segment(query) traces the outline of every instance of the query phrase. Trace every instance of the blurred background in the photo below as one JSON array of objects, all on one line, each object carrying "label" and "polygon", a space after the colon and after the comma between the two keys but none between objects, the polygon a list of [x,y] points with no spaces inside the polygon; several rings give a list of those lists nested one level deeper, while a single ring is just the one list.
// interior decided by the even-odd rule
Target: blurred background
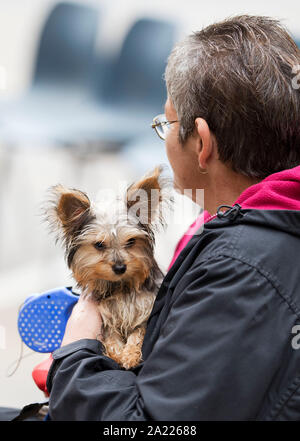
[{"label": "blurred background", "polygon": [[[163,142],[159,139],[150,126],[153,117],[162,112],[166,95],[163,74],[167,57],[174,43],[185,35],[215,21],[241,13],[267,15],[281,19],[296,40],[300,40],[300,2],[291,0],[283,2],[253,0],[249,2],[215,0],[210,2],[192,0],[178,1],[113,0],[107,1],[1,0],[0,9],[0,289],[0,406],[20,407],[44,398],[31,379],[32,368],[49,355],[35,353],[24,346],[24,358],[14,375],[9,376],[20,353],[20,340],[17,329],[18,309],[27,296],[59,286],[69,286],[73,284],[63,258],[63,251],[55,243],[41,219],[40,208],[49,186],[59,183],[86,191],[93,200],[101,189],[117,189],[120,182],[131,182],[159,163],[167,163]],[[191,202],[180,221],[158,236],[156,252],[161,269],[166,270],[173,254],[177,241],[198,213]],[[176,204],[182,208],[182,196],[176,195]]]}]

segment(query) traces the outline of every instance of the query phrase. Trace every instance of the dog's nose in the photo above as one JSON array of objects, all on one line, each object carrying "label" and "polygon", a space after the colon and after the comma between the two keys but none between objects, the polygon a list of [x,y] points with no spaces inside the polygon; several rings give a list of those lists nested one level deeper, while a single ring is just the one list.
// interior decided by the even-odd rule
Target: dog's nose
[{"label": "dog's nose", "polygon": [[114,272],[118,275],[121,274],[125,273],[127,266],[126,268],[126,264],[114,264],[112,267]]}]

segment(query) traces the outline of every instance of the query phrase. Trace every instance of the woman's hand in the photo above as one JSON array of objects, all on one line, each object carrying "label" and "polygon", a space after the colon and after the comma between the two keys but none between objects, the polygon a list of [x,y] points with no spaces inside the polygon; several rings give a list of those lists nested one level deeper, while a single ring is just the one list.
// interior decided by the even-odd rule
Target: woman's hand
[{"label": "woman's hand", "polygon": [[102,322],[101,316],[99,312],[98,305],[92,300],[90,296],[86,296],[84,297],[80,296],[79,300],[73,309],[70,317],[67,323],[65,332],[61,347],[81,339],[96,339],[101,340]]}]

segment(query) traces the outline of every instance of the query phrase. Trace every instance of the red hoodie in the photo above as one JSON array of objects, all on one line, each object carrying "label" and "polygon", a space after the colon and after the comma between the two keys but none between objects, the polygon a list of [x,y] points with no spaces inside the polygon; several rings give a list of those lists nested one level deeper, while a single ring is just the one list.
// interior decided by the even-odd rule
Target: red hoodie
[{"label": "red hoodie", "polygon": [[[272,174],[258,183],[247,188],[232,205],[238,204],[241,205],[242,209],[281,210],[300,210],[300,166],[296,167]],[[213,219],[216,215],[212,215],[205,209],[202,213],[188,229],[187,231],[179,241],[177,245],[171,262],[168,269],[169,270],[174,263],[180,253],[195,233],[203,224]]]}]

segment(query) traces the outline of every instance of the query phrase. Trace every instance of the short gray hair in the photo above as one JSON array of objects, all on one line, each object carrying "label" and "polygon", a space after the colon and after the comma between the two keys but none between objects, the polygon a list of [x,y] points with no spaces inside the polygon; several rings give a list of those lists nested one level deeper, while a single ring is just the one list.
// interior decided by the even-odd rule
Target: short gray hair
[{"label": "short gray hair", "polygon": [[243,15],[227,19],[209,26],[189,36],[175,46],[169,57],[165,73],[165,77],[168,93],[177,113],[180,122],[179,139],[183,145],[195,129],[195,119],[200,116],[206,120],[217,141],[219,157],[222,162],[227,163],[237,172],[252,177],[257,177],[262,179],[272,173],[299,165],[300,160],[300,90],[292,87],[292,67],[300,64],[300,50],[288,33],[278,21],[267,17]]}]

